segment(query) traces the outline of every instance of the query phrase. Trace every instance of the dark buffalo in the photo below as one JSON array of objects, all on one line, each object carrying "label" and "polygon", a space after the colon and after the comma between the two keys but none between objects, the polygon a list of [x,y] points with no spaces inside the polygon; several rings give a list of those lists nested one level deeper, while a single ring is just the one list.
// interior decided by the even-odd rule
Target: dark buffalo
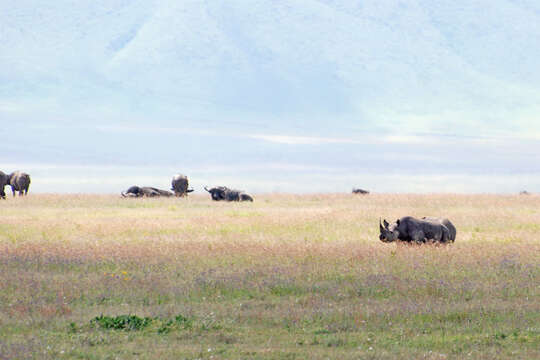
[{"label": "dark buffalo", "polygon": [[437,242],[446,243],[450,241],[450,233],[448,228],[438,221],[422,219],[417,219],[410,216],[399,218],[395,223],[390,224],[384,219],[384,226],[380,222],[380,240],[384,242],[391,242],[398,241],[419,243],[432,242]]},{"label": "dark buffalo", "polygon": [[203,188],[211,194],[212,200],[217,201],[249,201],[253,202],[253,198],[248,194],[240,190],[230,189],[224,186],[214,187],[209,189],[206,187]]},{"label": "dark buffalo", "polygon": [[366,195],[370,193],[369,191],[359,188],[353,188],[352,191],[353,194],[357,194]]},{"label": "dark buffalo", "polygon": [[6,199],[5,188],[5,186],[9,184],[9,176],[4,173],[5,172],[0,171],[0,198],[5,199]]},{"label": "dark buffalo", "polygon": [[226,187],[222,186],[215,187],[208,189],[205,185],[204,189],[211,194],[211,196],[212,200],[217,201],[226,200],[226,196],[225,193],[228,189]]},{"label": "dark buffalo", "polygon": [[172,192],[165,190],[158,189],[153,187],[146,187],[132,186],[124,192],[120,193],[124,197],[158,197],[163,196],[167,197],[174,196]]},{"label": "dark buffalo", "polygon": [[28,191],[31,181],[30,176],[26,173],[19,171],[15,171],[8,176],[8,185],[10,185],[12,190],[13,196],[15,196],[17,190],[19,192],[19,196],[26,195]]},{"label": "dark buffalo", "polygon": [[185,175],[177,174],[175,176],[174,174],[171,184],[171,191],[172,189],[175,195],[175,196],[180,197],[187,196],[188,192],[193,192],[193,189],[189,189],[189,184],[188,179]]}]

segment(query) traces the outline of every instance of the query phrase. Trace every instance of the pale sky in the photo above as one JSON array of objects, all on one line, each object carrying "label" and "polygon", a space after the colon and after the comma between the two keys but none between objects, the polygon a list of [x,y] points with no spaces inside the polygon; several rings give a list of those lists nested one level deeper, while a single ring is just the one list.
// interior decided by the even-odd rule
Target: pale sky
[{"label": "pale sky", "polygon": [[197,1],[102,0],[41,2],[37,1],[0,2],[0,146],[2,171],[24,170],[32,174],[32,192],[92,192],[117,193],[131,185],[168,187],[173,173],[186,173],[197,192],[205,185],[227,185],[253,192],[348,192],[355,186],[378,192],[483,192],[514,193],[524,189],[540,193],[540,3],[530,0],[428,1],[272,0],[207,2]]}]

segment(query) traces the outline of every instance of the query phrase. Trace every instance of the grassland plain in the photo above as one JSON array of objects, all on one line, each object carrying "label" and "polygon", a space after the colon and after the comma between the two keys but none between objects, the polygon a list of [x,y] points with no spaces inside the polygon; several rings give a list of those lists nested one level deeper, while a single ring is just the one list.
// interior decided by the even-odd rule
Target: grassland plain
[{"label": "grassland plain", "polygon": [[[68,195],[32,195],[0,202],[0,359],[75,359],[252,359],[374,359],[397,358],[424,359],[525,359],[540,358],[540,196],[444,195],[279,195],[257,196],[255,203],[214,203],[206,196],[191,196],[186,199],[122,199],[116,196]],[[447,246],[407,246],[381,243],[378,239],[378,216],[393,220],[404,215],[448,216],[458,228],[457,243]]]}]

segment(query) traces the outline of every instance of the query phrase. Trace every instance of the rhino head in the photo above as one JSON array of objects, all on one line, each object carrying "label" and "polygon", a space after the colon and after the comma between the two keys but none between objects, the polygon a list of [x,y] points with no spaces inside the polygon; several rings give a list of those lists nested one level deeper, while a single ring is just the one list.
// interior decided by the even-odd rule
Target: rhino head
[{"label": "rhino head", "polygon": [[397,240],[399,236],[399,232],[397,228],[399,224],[399,219],[396,223],[390,224],[385,220],[383,220],[383,224],[381,224],[381,220],[379,223],[380,227],[380,234],[379,239],[383,242],[390,243],[388,242],[393,242]]}]

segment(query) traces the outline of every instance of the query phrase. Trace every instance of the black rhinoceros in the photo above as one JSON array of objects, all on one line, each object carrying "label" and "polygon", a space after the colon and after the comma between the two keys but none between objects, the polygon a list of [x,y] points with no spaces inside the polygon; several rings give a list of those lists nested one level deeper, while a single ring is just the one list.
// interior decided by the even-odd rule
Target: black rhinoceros
[{"label": "black rhinoceros", "polygon": [[419,243],[436,242],[446,243],[454,240],[450,240],[450,232],[448,228],[438,220],[419,219],[409,216],[405,216],[390,225],[385,219],[382,225],[380,222],[380,234],[379,239],[384,242],[391,242],[398,241]]}]

